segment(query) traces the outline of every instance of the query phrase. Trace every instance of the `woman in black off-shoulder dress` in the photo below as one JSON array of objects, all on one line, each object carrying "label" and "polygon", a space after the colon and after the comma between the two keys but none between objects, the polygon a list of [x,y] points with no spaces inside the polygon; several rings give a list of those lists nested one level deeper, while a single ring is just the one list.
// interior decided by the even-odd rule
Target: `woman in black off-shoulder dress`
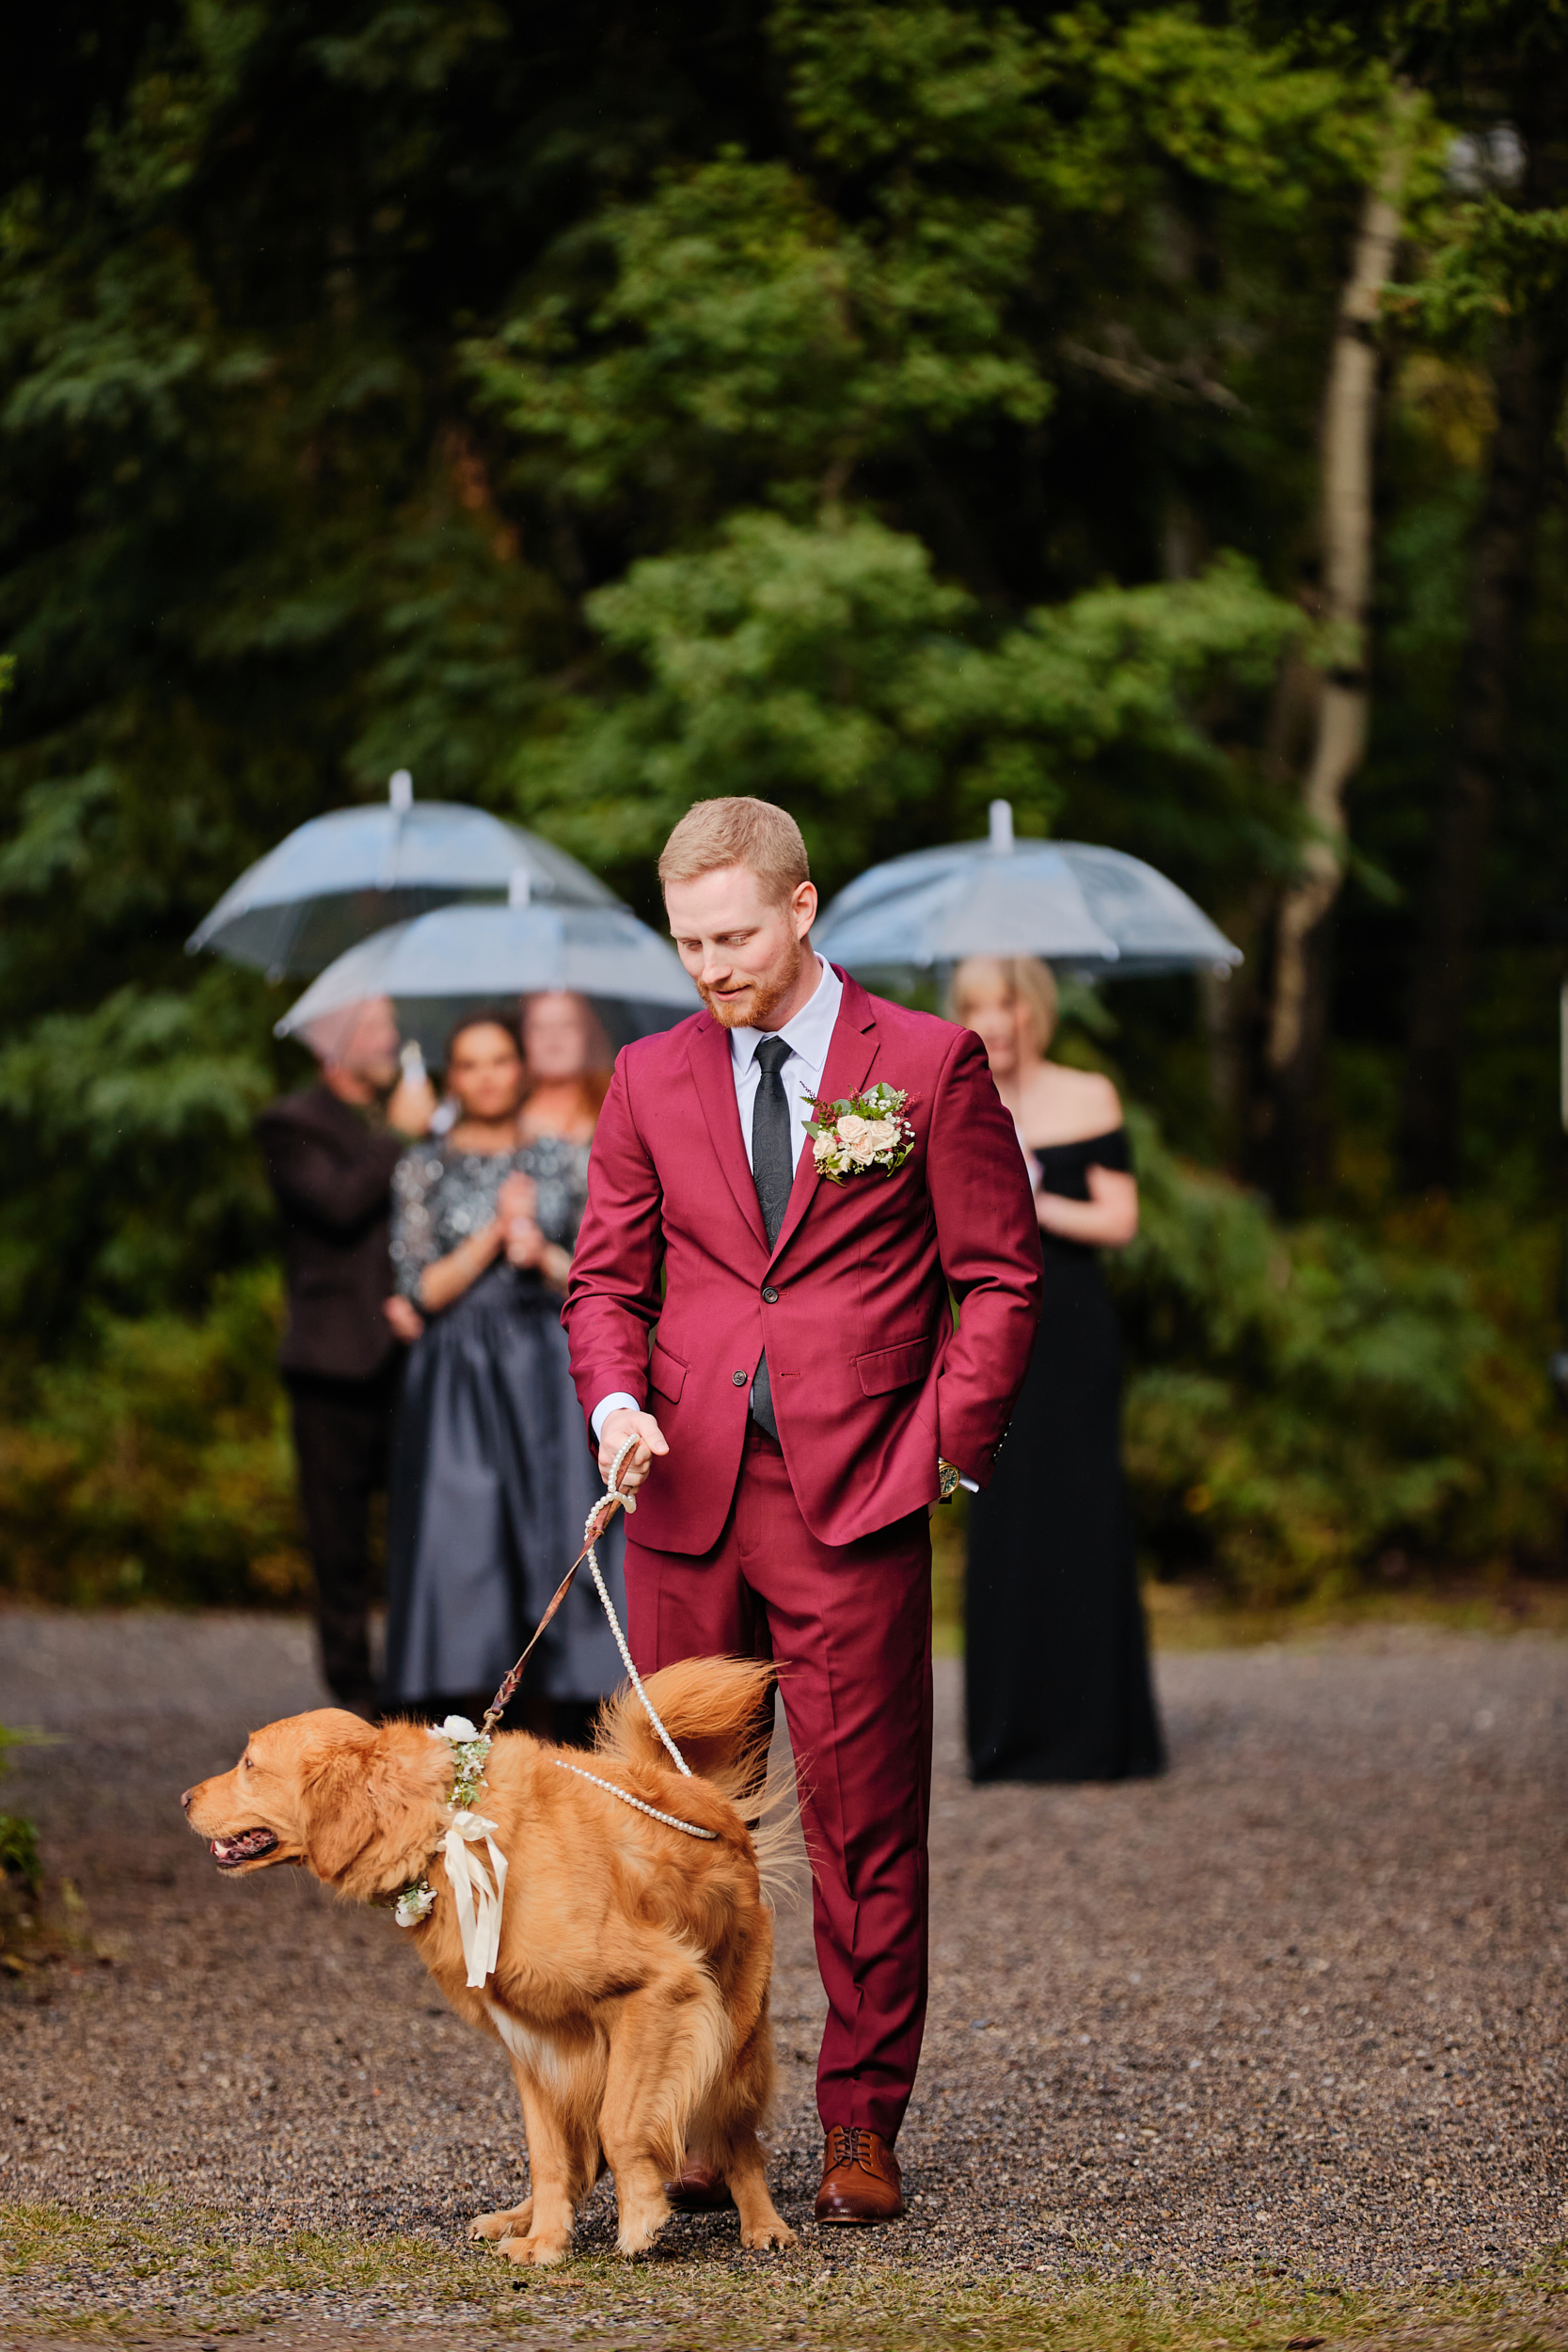
[{"label": "woman in black off-shoulder dress", "polygon": [[[1124,1245],[1136,1233],[1137,1205],[1129,1145],[1115,1090],[1104,1077],[1048,1064],[1043,1056],[1054,1020],[1054,989],[1047,967],[1024,959],[974,959],[959,967],[954,989],[957,1016],[981,1035],[1032,1168],[1041,1231],[1044,1287],[1037,1343],[988,1490],[971,1499],[966,1591],[966,1705],[971,1772],[975,1780],[1061,1781],[1114,1780],[1160,1772],[1165,1758],[1151,1685],[1120,1448],[1120,1344],[1115,1311],[1099,1261],[1100,1248]],[[1038,1142],[1034,1137],[1065,1128],[1072,1140]]]}]

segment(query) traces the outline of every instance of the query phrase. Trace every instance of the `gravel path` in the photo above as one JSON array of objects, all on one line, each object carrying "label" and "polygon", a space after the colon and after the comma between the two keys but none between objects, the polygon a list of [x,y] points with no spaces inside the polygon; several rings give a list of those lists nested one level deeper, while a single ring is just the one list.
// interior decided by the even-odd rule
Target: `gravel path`
[{"label": "gravel path", "polygon": [[[835,2265],[892,2265],[947,2281],[1122,2268],[1213,2278],[1239,2264],[1385,2285],[1517,2267],[1568,2235],[1563,1964],[1568,1934],[1568,1646],[1528,1634],[1503,1639],[1405,1631],[1160,1661],[1175,1767],[1164,1782],[1111,1788],[970,1790],[959,1768],[957,1669],[941,1664],[933,1846],[933,1991],[923,2073],[901,2148],[913,2212],[894,2231],[832,2235]],[[220,1883],[177,1810],[181,1787],[232,1761],[248,1725],[319,1702],[303,1626],[277,1618],[73,1615],[14,1610],[0,1615],[0,1720],[68,1732],[66,1743],[19,1755],[7,1797],[40,1821],[51,1863],[78,1882],[110,1964],[53,1969],[0,1990],[0,2198],[150,2221],[220,2208],[251,2241],[304,2229],[451,2237],[467,2212],[511,2200],[517,2182],[515,2098],[497,2054],[448,2015],[389,1919],[340,1907],[297,1873]],[[783,1919],[775,2002],[784,2079],[775,2174],[780,2208],[800,2226],[816,2184],[812,2072],[821,2008],[804,1909]],[[177,2314],[179,2281],[79,2272],[50,2299],[0,2280],[0,2310],[51,2320],[103,2308]],[[726,2261],[733,2222],[677,2223],[671,2250]],[[610,2210],[601,2188],[583,2231],[589,2249],[610,2244]],[[809,2233],[798,2261],[817,2269],[829,2249]]]}]

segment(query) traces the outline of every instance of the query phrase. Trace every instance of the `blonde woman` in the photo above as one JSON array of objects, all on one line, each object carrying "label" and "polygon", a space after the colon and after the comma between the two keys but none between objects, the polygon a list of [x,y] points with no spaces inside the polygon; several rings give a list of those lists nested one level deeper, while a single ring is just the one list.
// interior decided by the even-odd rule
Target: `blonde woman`
[{"label": "blonde woman", "polygon": [[1118,1097],[1109,1079],[1047,1058],[1056,1022],[1056,988],[1049,967],[1032,959],[974,958],[958,965],[953,988],[955,1016],[980,1038],[1031,1173],[1044,1263],[1044,1297],[1035,1353],[989,1488],[972,1499],[966,1602],[966,1691],[971,1771],[975,1780],[1105,1781],[1159,1772],[1164,1756],[1151,1690],[1119,1446],[1119,1333],[1097,1252],[1128,1245],[1138,1232],[1138,1195]]}]

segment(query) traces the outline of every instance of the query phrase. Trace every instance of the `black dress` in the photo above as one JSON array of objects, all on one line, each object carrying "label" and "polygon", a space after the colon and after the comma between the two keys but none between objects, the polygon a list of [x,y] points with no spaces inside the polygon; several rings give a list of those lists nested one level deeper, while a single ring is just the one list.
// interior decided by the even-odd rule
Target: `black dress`
[{"label": "black dress", "polygon": [[[409,1352],[393,1438],[388,1512],[388,1612],[385,1701],[390,1708],[488,1697],[520,1651],[581,1543],[584,1518],[602,1488],[570,1375],[559,1302],[535,1270],[518,1270],[500,1259],[427,1326]],[[537,1221],[548,1240],[572,1248],[585,1202],[588,1147],[544,1136],[510,1154],[470,1154],[428,1142],[406,1151],[394,1175],[391,1251],[396,1285],[413,1299],[423,1269],[493,1219],[501,1182],[515,1170],[534,1180]],[[613,1690],[625,1672],[594,1587],[584,1567],[530,1663],[523,1695],[584,1705]],[[596,1549],[618,1615],[625,1626],[622,1525],[618,1519]]]},{"label": "black dress", "polygon": [[[988,1490],[971,1499],[966,1600],[966,1692],[969,1750],[974,1779],[1050,1782],[1110,1780],[1158,1773],[1165,1761],[1150,1680],[1119,1443],[1120,1349],[1115,1310],[1094,1248],[1043,1232],[1044,1290],[1037,1343]],[[1088,1200],[1087,1170],[1092,1166],[1132,1172],[1125,1129],[1032,1153],[1041,1189],[1081,1201]]]}]

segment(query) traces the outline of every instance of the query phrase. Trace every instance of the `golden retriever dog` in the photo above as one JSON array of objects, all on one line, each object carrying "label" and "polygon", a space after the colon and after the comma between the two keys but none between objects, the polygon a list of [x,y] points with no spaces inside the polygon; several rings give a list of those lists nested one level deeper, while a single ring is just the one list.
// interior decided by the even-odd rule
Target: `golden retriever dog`
[{"label": "golden retriever dog", "polygon": [[[454,1902],[441,1852],[454,1764],[448,1741],[406,1722],[374,1726],[334,1708],[285,1719],[253,1734],[237,1768],[186,1791],[182,1803],[221,1870],[236,1875],[298,1863],[348,1899],[385,1901],[422,1878],[436,1898],[428,1916],[407,1931],[451,2009],[505,2047],[522,2105],[532,2195],[512,2210],[477,2217],[470,2229],[518,2264],[555,2265],[569,2251],[577,2208],[608,2164],[615,2182],[622,2254],[647,2249],[670,2216],[664,2182],[696,2160],[727,2178],[749,2249],[794,2244],[768,2194],[758,2136],[773,2091],[774,2065],[768,2007],[773,1930],[756,1848],[736,1802],[757,1810],[772,1667],[748,1661],[700,1658],[650,1677],[647,1693],[697,1777],[677,1774],[632,1692],[624,1688],[602,1710],[595,1752],[562,1751],[521,1732],[496,1737],[474,1808],[491,1820],[508,1867],[496,1969],[483,1990],[469,1990]],[[714,1832],[705,1840],[654,1820],[579,1775],[586,1769],[659,1811]]]}]

